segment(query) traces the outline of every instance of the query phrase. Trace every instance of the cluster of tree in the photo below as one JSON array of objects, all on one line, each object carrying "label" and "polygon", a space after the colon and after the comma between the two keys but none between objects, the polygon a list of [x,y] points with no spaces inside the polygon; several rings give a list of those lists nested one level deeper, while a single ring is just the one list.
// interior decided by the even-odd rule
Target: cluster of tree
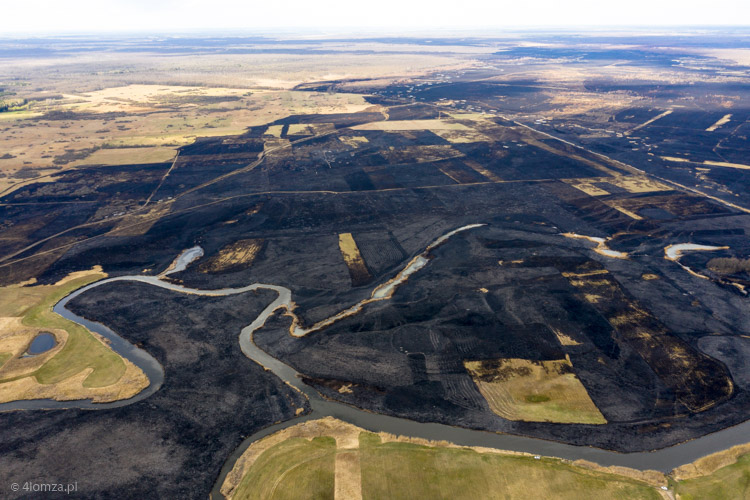
[{"label": "cluster of tree", "polygon": [[709,269],[715,272],[723,274],[734,274],[744,272],[750,273],[750,259],[728,258],[714,258],[709,261],[707,265]]},{"label": "cluster of tree", "polygon": [[28,99],[13,99],[11,100],[0,100],[0,112],[16,111],[21,109],[28,104]]}]

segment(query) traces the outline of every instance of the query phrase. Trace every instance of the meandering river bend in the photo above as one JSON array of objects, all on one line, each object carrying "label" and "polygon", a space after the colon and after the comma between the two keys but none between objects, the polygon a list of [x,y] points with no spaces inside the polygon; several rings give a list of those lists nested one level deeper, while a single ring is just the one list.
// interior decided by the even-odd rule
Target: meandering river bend
[{"label": "meandering river bend", "polygon": [[[706,455],[747,441],[750,434],[750,421],[687,442],[651,452],[623,453],[526,437],[475,430],[434,423],[425,423],[364,411],[348,405],[327,400],[311,387],[303,383],[299,374],[291,367],[257,347],[253,341],[253,334],[265,324],[268,318],[280,309],[290,313],[293,307],[291,290],[281,286],[258,283],[239,288],[211,290],[194,289],[163,280],[165,276],[183,268],[203,253],[197,246],[182,253],[168,271],[158,276],[124,276],[105,279],[88,285],[73,292],[55,305],[54,311],[66,318],[82,325],[108,339],[113,350],[131,361],[143,370],[150,380],[148,388],[132,398],[110,403],[94,403],[90,401],[73,401],[33,400],[0,404],[0,411],[67,408],[102,409],[124,406],[147,398],[159,389],[164,379],[164,371],[158,361],[145,351],[131,344],[104,325],[77,316],[66,308],[67,303],[79,295],[110,283],[129,281],[143,283],[177,292],[209,296],[226,296],[262,289],[275,291],[278,295],[251,324],[242,329],[239,340],[242,351],[250,359],[262,365],[308,398],[312,411],[306,415],[268,427],[248,437],[227,460],[211,494],[212,498],[221,498],[219,488],[236,461],[252,442],[286,427],[308,420],[331,416],[375,432],[384,432],[433,440],[444,440],[466,446],[483,446],[574,460],[585,459],[607,466],[612,465],[667,471]],[[366,303],[375,300],[387,300],[395,289],[411,275],[429,263],[429,251],[458,232],[481,226],[476,224],[460,228],[442,236],[416,257],[392,280],[374,290],[369,298],[323,322],[327,325],[338,319],[357,312]],[[313,331],[313,327],[306,329],[296,326],[296,320],[291,333],[299,336]]]}]

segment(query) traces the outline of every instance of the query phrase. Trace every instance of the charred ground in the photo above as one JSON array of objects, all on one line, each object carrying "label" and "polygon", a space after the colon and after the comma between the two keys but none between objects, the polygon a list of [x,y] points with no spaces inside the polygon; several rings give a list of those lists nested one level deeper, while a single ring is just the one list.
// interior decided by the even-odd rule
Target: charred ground
[{"label": "charred ground", "polygon": [[[309,326],[366,298],[442,234],[470,223],[486,225],[461,233],[431,252],[431,260],[388,300],[367,305],[363,312],[300,339],[289,336],[289,317],[274,316],[255,338],[258,346],[291,365],[327,397],[371,410],[415,419],[540,437],[625,451],[660,448],[741,422],[750,408],[750,380],[746,367],[750,318],[745,293],[746,273],[718,273],[710,258],[748,259],[750,223],[747,168],[747,84],[729,73],[743,70],[718,65],[711,71],[726,82],[675,83],[613,80],[598,75],[572,85],[520,75],[519,60],[542,71],[547,59],[570,59],[568,67],[581,70],[604,61],[638,60],[650,70],[668,68],[685,78],[696,78],[691,58],[623,52],[551,53],[525,50],[486,54],[481,68],[381,84],[365,79],[304,84],[296,91],[363,92],[372,107],[353,113],[291,115],[237,135],[204,138],[182,148],[173,163],[90,168],[56,174],[54,183],[32,183],[0,199],[6,241],[0,263],[0,281],[8,284],[34,278],[48,284],[70,272],[101,264],[109,274],[158,274],[185,248],[202,245],[206,256],[170,279],[198,288],[236,287],[258,282],[290,287],[300,321]],[[236,334],[271,297],[253,298],[253,308],[235,304],[240,298],[216,300],[178,297],[166,292],[119,284],[78,299],[76,312],[103,322],[159,358],[167,369],[166,388],[142,403],[108,413],[60,412],[0,415],[13,437],[5,441],[10,463],[49,468],[39,451],[46,441],[58,457],[69,434],[53,432],[41,442],[34,436],[56,425],[85,434],[103,418],[125,433],[137,432],[125,420],[160,418],[193,403],[194,392],[178,402],[169,391],[215,365],[248,372],[230,406],[238,421],[209,454],[185,470],[206,469],[190,484],[201,490],[242,434],[292,415],[294,410],[282,384],[240,355]],[[539,362],[569,359],[573,372],[607,422],[603,425],[508,421],[494,413],[463,363],[517,359]],[[689,242],[729,249],[684,256],[679,263],[665,259],[665,246]],[[184,409],[186,421],[163,420],[159,434],[172,445],[195,410]],[[350,234],[362,260],[354,273],[340,247],[342,234]],[[571,233],[604,239],[608,249],[628,255],[619,259],[593,250],[598,244],[564,236]],[[209,369],[212,397],[220,398],[226,375]],[[183,352],[198,365],[171,371],[171,357]],[[197,410],[209,426],[224,425],[202,401]],[[229,325],[206,341],[206,324]],[[226,360],[212,352],[219,344],[232,352]],[[178,332],[166,326],[170,320],[185,328]],[[205,445],[197,440],[179,451]],[[729,121],[707,132],[729,113]]]},{"label": "charred ground", "polygon": [[70,309],[97,321],[104,321],[126,339],[153,354],[165,368],[165,383],[153,397],[128,406],[106,410],[66,410],[4,413],[0,459],[3,478],[26,477],[30,480],[64,483],[79,480],[79,496],[89,498],[142,498],[146,496],[191,498],[205,496],[197,493],[209,491],[226,458],[246,436],[275,422],[291,418],[307,405],[301,396],[257,364],[247,361],[238,345],[239,330],[256,317],[273,294],[269,292],[253,293],[217,299],[178,294],[142,284],[113,284],[99,294],[83,296],[73,302]]}]

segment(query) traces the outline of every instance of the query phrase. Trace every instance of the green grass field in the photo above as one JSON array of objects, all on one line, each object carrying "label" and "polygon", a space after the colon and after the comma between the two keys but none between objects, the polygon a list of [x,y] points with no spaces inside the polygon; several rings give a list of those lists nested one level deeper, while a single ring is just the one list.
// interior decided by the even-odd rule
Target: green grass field
[{"label": "green grass field", "polygon": [[[662,498],[655,486],[627,476],[576,466],[558,459],[476,451],[469,448],[430,446],[400,441],[383,442],[378,434],[359,432],[358,448],[344,445],[331,437],[291,437],[266,449],[245,470],[231,499],[333,499],[338,481],[361,488],[362,500],[384,500],[445,499],[456,500],[548,498],[577,500],[583,498],[614,499],[643,499],[658,500]],[[336,453],[358,454],[359,467],[337,469]]]},{"label": "green grass field", "polygon": [[9,359],[14,355],[11,353],[0,353],[0,367]]},{"label": "green grass field", "polygon": [[[274,435],[266,447],[263,440],[253,444],[246,454],[255,448],[255,459],[240,465],[239,474],[223,483],[230,499],[340,499],[344,491],[354,500],[360,490],[362,500],[438,499],[455,500],[500,499],[625,499],[730,500],[750,498],[750,443],[706,457],[677,469],[671,475],[616,468],[612,470],[551,458],[432,444],[406,438],[384,437],[329,417],[320,420],[299,424],[283,431],[288,437]],[[668,484],[669,492],[661,491],[659,486]],[[336,461],[337,454],[350,460]],[[351,466],[352,455],[356,456],[356,466]]]},{"label": "green grass field", "polygon": [[289,439],[270,448],[261,454],[240,483],[233,497],[235,499],[279,500],[316,499],[332,499],[334,495],[334,474],[336,443],[335,439],[328,437],[321,437],[310,440],[299,438]]},{"label": "green grass field", "polygon": [[[68,332],[69,336],[62,350],[31,374],[42,384],[50,384],[60,382],[88,368],[94,369],[83,383],[84,387],[105,387],[116,383],[125,372],[126,366],[122,359],[99,341],[87,330],[81,326],[66,319],[52,311],[54,304],[73,291],[102,277],[100,274],[78,277],[62,285],[38,287],[9,287],[0,291],[0,302],[4,302],[2,309],[13,309],[23,317],[22,323],[27,326],[39,328],[63,329]],[[14,379],[10,377],[0,381],[0,383]]]},{"label": "green grass field", "polygon": [[643,483],[620,476],[575,467],[556,459],[537,460],[532,457],[481,453],[469,449],[433,447],[397,442],[382,443],[378,435],[363,432],[360,436],[360,453],[363,499],[467,499],[548,498],[578,500],[582,498],[619,499],[660,499],[659,495],[654,488]]},{"label": "green grass field", "polygon": [[701,499],[722,500],[750,499],[750,453],[739,457],[736,463],[723,467],[709,475],[677,482],[672,485],[681,500],[697,500]]}]

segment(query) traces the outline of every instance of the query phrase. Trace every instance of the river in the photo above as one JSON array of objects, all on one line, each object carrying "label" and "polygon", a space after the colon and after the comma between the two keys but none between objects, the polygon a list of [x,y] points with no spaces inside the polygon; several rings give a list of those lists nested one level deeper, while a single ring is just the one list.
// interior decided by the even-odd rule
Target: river
[{"label": "river", "polygon": [[[110,403],[93,403],[89,401],[75,401],[61,402],[49,400],[20,401],[0,404],[0,410],[69,408],[102,409],[124,406],[145,399],[158,390],[164,379],[164,371],[158,361],[145,351],[131,344],[103,325],[75,315],[65,307],[70,300],[97,287],[116,282],[139,282],[178,292],[210,296],[227,296],[259,289],[274,290],[279,296],[267,306],[252,323],[241,330],[239,341],[243,353],[250,359],[270,370],[281,379],[304,394],[308,398],[312,411],[307,415],[268,427],[248,437],[227,460],[211,494],[213,498],[221,498],[219,488],[236,461],[252,442],[279,430],[306,420],[332,416],[374,432],[382,432],[434,440],[444,440],[466,446],[481,446],[573,460],[584,459],[606,466],[617,465],[640,469],[654,469],[666,472],[704,456],[748,441],[750,433],[750,421],[687,442],[651,452],[624,453],[533,438],[475,430],[434,423],[425,423],[364,411],[351,406],[323,399],[317,391],[302,382],[300,375],[291,367],[257,347],[253,341],[253,334],[279,309],[292,310],[292,293],[287,287],[258,283],[239,288],[205,290],[189,288],[160,279],[160,276],[127,276],[108,278],[88,285],[73,292],[55,305],[54,311],[66,318],[82,325],[108,339],[113,350],[141,368],[151,380],[148,388],[132,398]],[[387,295],[379,293],[366,300],[386,300],[408,276],[428,264],[428,251],[458,232],[479,226],[471,225],[453,231],[437,240],[405,267],[396,277],[404,276],[403,280],[394,279],[390,283],[394,285]],[[192,248],[175,261],[175,268],[199,255],[198,249]],[[383,291],[382,285],[374,290]]]}]

